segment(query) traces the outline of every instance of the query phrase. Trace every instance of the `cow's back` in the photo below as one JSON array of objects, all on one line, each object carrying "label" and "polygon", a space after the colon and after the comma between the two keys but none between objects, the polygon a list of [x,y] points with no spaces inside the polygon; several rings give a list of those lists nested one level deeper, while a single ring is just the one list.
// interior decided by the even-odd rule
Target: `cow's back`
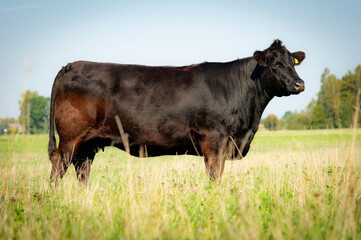
[{"label": "cow's back", "polygon": [[[198,108],[202,108],[200,100],[203,94],[196,93],[196,89],[201,89],[194,76],[196,71],[191,67],[150,67],[138,65],[130,65],[99,63],[79,61],[65,66],[66,70],[57,80],[55,94],[56,102],[64,102],[72,98],[87,104],[78,104],[81,113],[92,128],[90,135],[84,139],[87,140],[98,135],[112,139],[119,139],[119,129],[114,117],[118,115],[122,125],[129,137],[130,144],[136,145],[143,144],[157,148],[178,148],[183,150],[189,148],[189,138],[193,125],[197,124],[194,118],[200,115]],[[63,113],[55,112],[56,123],[64,117]]]}]

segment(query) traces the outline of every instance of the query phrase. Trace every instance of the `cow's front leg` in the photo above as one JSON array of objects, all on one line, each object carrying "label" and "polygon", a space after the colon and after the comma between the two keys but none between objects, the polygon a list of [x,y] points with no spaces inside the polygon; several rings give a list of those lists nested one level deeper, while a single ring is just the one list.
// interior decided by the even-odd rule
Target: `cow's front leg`
[{"label": "cow's front leg", "polygon": [[79,161],[75,163],[74,164],[76,172],[76,174],[80,184],[84,186],[86,186],[88,182],[90,171],[91,169],[92,159],[87,158],[85,161]]},{"label": "cow's front leg", "polygon": [[225,160],[224,153],[226,144],[226,140],[216,135],[210,135],[203,137],[203,138],[201,142],[202,153],[204,154],[204,158],[207,176],[208,175],[211,181],[221,177],[222,173],[223,173],[225,164]]},{"label": "cow's front leg", "polygon": [[74,167],[75,167],[77,177],[81,185],[86,186],[88,182],[90,172],[92,163],[98,148],[93,146],[86,143],[84,143],[80,148],[73,160]]}]

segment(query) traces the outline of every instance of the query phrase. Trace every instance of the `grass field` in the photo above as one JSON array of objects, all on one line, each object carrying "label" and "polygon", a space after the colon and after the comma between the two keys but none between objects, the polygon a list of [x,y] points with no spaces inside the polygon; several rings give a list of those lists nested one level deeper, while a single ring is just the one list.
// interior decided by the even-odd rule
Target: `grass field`
[{"label": "grass field", "polygon": [[208,182],[202,158],[186,156],[166,156],[158,158],[140,159],[129,157],[125,153],[113,148],[107,148],[104,153],[98,153],[93,164],[88,187],[84,189],[78,185],[73,166],[55,189],[48,186],[51,166],[47,156],[47,135],[0,137],[0,239],[218,239],[361,239],[361,130],[357,134],[354,157],[349,157],[352,130],[314,130],[312,131],[296,131],[258,132],[252,144],[250,152],[245,159],[238,161],[227,161],[224,175],[220,181]]}]

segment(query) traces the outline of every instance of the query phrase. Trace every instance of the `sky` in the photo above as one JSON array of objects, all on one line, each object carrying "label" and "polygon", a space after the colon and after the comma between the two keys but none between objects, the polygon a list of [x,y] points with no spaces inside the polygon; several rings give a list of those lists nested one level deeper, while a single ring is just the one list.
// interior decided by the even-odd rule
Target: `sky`
[{"label": "sky", "polygon": [[50,97],[52,84],[58,71],[69,62],[81,60],[130,64],[181,66],[204,62],[225,62],[252,56],[255,51],[267,49],[275,39],[281,39],[290,52],[301,51],[306,52],[306,59],[296,69],[300,77],[305,81],[306,89],[303,93],[291,97],[274,98],[265,110],[263,118],[272,113],[281,118],[286,111],[301,111],[306,107],[312,98],[316,98],[321,85],[320,76],[326,68],[340,78],[350,70],[354,71],[357,65],[361,64],[361,1],[330,1],[296,0],[214,1],[193,0],[169,1],[73,1],[33,1],[1,0],[0,8],[0,118],[20,116],[19,101],[24,90],[37,91],[39,95]]}]

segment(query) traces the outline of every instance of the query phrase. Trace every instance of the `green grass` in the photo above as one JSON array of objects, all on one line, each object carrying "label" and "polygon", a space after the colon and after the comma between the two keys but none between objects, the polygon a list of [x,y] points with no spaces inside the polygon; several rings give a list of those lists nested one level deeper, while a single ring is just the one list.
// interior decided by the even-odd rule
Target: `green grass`
[{"label": "green grass", "polygon": [[314,130],[312,131],[292,131],[258,132],[249,153],[245,159],[237,161],[227,161],[224,175],[220,181],[209,182],[206,176],[203,160],[197,157],[181,156],[140,159],[130,157],[114,148],[107,148],[104,153],[97,154],[93,164],[88,187],[84,189],[78,185],[73,167],[68,172],[56,188],[49,187],[50,165],[47,155],[47,135],[0,137],[0,239],[265,239],[361,239],[361,131],[358,132],[354,159],[348,157],[351,135],[352,130]]}]

